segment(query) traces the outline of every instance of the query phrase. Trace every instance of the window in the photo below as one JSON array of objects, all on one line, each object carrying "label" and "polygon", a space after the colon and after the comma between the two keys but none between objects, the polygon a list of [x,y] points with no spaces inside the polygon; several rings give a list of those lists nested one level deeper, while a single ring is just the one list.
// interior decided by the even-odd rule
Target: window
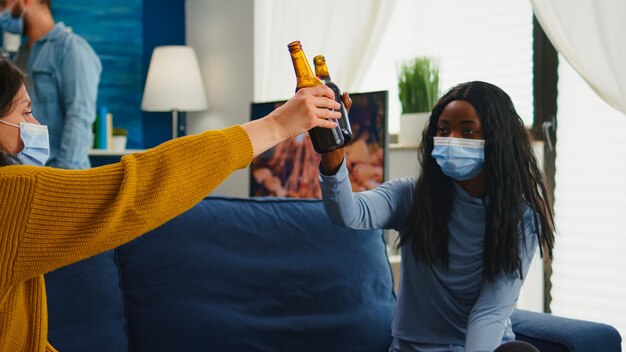
[{"label": "window", "polygon": [[528,126],[532,125],[532,5],[526,0],[499,1],[495,0],[453,0],[429,1],[399,0],[389,27],[361,85],[360,91],[389,90],[390,97],[389,112],[390,117],[389,128],[390,133],[396,133],[400,130],[399,119],[401,108],[397,96],[397,67],[399,63],[417,56],[429,56],[438,58],[440,63],[441,89],[444,91],[456,84],[472,80],[482,80],[498,85],[510,95],[518,112]]},{"label": "window", "polygon": [[551,309],[553,314],[611,324],[620,331],[622,336],[626,336],[626,302],[623,297],[626,286],[626,229],[623,225],[626,200],[626,117],[601,100],[567,62],[561,55],[559,59],[557,151],[556,166],[555,210],[558,233],[554,255],[552,280],[552,298]]}]

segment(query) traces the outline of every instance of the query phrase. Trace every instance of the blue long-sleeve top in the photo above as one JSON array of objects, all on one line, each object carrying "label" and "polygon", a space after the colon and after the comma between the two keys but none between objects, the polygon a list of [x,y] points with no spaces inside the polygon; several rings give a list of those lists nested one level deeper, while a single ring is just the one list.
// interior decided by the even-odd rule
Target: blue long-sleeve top
[{"label": "blue long-sleeve top", "polygon": [[31,81],[30,93],[33,114],[40,123],[48,126],[51,156],[46,165],[68,169],[82,169],[90,167],[88,152],[93,140],[92,126],[96,116],[96,103],[99,80],[102,68],[100,60],[89,44],[82,38],[70,32],[63,23],[59,21],[46,36],[34,43],[31,48],[22,47],[17,55],[28,55],[27,72]]},{"label": "blue long-sleeve top", "polygon": [[[486,202],[482,199],[472,197],[455,182],[455,196],[449,225],[449,265],[447,270],[441,265],[430,266],[416,260],[409,243],[401,246],[401,276],[398,298],[392,328],[394,347],[404,351],[482,351],[493,351],[499,344],[515,339],[509,319],[519,295],[523,280],[514,276],[502,275],[493,282],[483,279],[483,253],[486,212]],[[389,181],[372,190],[358,193],[352,192],[345,160],[338,172],[331,176],[320,175],[322,195],[326,210],[333,223],[353,229],[393,229],[402,232],[413,202],[415,179],[407,178]],[[536,233],[533,224],[533,213],[527,206],[523,224],[520,228],[522,271],[525,277],[537,246]]]}]

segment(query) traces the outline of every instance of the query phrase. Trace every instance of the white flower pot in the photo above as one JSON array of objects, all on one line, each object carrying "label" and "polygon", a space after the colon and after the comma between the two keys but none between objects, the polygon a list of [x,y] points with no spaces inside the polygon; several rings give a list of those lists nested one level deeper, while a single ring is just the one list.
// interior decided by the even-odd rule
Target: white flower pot
[{"label": "white flower pot", "polygon": [[118,151],[122,151],[126,149],[127,140],[127,136],[113,136],[113,144],[112,149]]},{"label": "white flower pot", "polygon": [[398,144],[405,146],[416,146],[420,144],[423,131],[427,124],[430,116],[430,112],[422,112],[418,113],[414,113],[402,114],[400,117],[400,131],[398,137]]}]

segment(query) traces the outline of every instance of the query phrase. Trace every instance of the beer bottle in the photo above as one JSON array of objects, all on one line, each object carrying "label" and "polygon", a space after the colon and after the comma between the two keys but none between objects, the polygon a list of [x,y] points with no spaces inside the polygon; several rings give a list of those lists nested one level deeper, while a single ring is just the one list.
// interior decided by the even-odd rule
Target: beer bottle
[{"label": "beer bottle", "polygon": [[[312,72],[301,45],[300,41],[294,41],[288,45],[297,81],[296,91],[302,88],[315,86],[325,84]],[[344,140],[342,131],[339,125],[331,129],[319,127],[315,127],[308,131],[314,148],[317,153],[328,153],[344,146]]]},{"label": "beer bottle", "polygon": [[344,144],[347,145],[351,140],[353,136],[348,116],[348,114],[343,102],[341,89],[331,80],[324,55],[318,55],[313,58],[316,76],[330,88],[332,89],[335,95],[335,99],[340,105],[341,118],[337,121],[340,127],[344,138]]}]

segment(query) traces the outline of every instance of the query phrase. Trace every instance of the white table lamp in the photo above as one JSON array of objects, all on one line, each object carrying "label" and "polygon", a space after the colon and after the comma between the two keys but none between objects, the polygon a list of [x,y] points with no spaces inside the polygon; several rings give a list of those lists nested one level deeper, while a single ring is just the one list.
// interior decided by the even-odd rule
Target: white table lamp
[{"label": "white table lamp", "polygon": [[199,111],[208,109],[205,91],[200,70],[194,49],[188,46],[161,46],[154,49],[151,59],[141,105],[143,111],[172,111],[173,122],[172,129],[173,138],[178,137],[178,111]]}]

